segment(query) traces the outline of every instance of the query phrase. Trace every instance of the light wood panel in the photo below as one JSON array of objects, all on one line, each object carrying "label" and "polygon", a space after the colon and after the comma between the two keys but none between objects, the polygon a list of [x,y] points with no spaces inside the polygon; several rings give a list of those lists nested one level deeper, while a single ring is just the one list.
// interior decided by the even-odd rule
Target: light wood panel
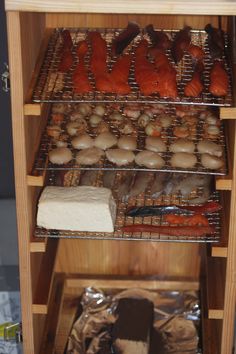
[{"label": "light wood panel", "polygon": [[142,288],[152,290],[157,290],[155,289],[164,290],[199,290],[199,281],[192,282],[194,281],[175,281],[153,280],[155,279],[150,280],[146,279],[147,280],[141,280],[137,278],[133,277],[131,281],[124,278],[116,277],[116,279],[108,279],[110,278],[101,279],[97,276],[98,277],[85,278],[79,277],[81,278],[71,278],[69,277],[66,281],[66,286],[69,288],[83,288],[91,286],[95,288],[110,289],[119,289]]},{"label": "light wood panel", "polygon": [[29,354],[34,352],[34,344],[32,332],[33,325],[32,308],[28,305],[32,303],[31,279],[30,272],[31,267],[30,262],[30,249],[29,242],[30,234],[28,198],[28,193],[26,183],[26,174],[27,166],[25,145],[24,124],[23,99],[23,80],[21,68],[23,65],[21,51],[21,31],[19,13],[12,12],[7,14],[8,37],[9,53],[9,58],[11,81],[12,116],[13,122],[13,139],[14,153],[15,175],[16,199],[18,232],[20,236],[18,240],[19,252],[20,283],[21,291],[21,300],[23,331],[25,352]]},{"label": "light wood panel", "polygon": [[76,12],[107,13],[113,12],[114,13],[156,13],[163,14],[167,13],[172,14],[199,14],[203,15],[206,14],[229,15],[236,14],[236,6],[234,0],[221,0],[209,1],[199,0],[198,2],[191,0],[128,0],[130,1],[122,0],[117,1],[115,0],[99,0],[101,1],[91,0],[84,1],[70,0],[66,1],[60,0],[35,0],[5,0],[5,5],[7,10],[33,11],[46,12]]},{"label": "light wood panel", "polygon": [[141,275],[148,275],[165,276],[165,279],[171,278],[172,280],[185,277],[188,280],[197,280],[199,275],[199,267],[200,261],[199,248],[199,244],[173,243],[147,242],[145,241],[112,241],[92,240],[62,239],[59,246],[58,259],[55,270],[58,272],[87,274],[108,274]]},{"label": "light wood panel", "polygon": [[[128,22],[133,21],[137,22],[142,27],[144,27],[151,22],[156,28],[171,29],[177,29],[181,28],[187,24],[197,29],[203,29],[207,23],[211,22],[214,26],[218,26],[218,16],[181,16],[161,15],[157,14],[153,15],[149,15],[144,12],[141,15],[134,11],[132,14],[126,13],[122,15],[118,15],[114,13],[105,14],[90,14],[86,13],[80,14],[52,14],[50,13],[46,15],[46,26],[49,27],[95,27],[122,28],[126,27]],[[222,16],[222,27],[226,29],[227,23],[227,18]]]},{"label": "light wood panel", "polygon": [[[231,197],[230,211],[231,215],[229,223],[229,234],[228,245],[227,264],[226,271],[225,294],[224,313],[222,335],[222,354],[228,354],[232,353],[233,346],[234,330],[235,311],[236,295],[236,272],[235,268],[236,262],[236,224],[235,220],[236,210],[236,166],[234,163],[233,174],[233,179]],[[234,156],[236,156],[236,144],[234,147]],[[236,138],[235,130],[234,133],[234,142]]]}]

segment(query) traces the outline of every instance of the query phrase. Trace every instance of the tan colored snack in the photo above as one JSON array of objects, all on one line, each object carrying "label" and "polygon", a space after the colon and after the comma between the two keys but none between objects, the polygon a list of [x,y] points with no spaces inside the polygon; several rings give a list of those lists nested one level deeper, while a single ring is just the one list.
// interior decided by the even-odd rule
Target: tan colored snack
[{"label": "tan colored snack", "polygon": [[197,157],[194,154],[190,153],[183,152],[179,152],[174,154],[173,154],[170,160],[170,163],[172,167],[181,168],[192,168],[196,165],[197,161]]},{"label": "tan colored snack", "polygon": [[146,138],[145,143],[145,149],[148,150],[155,152],[166,152],[167,148],[165,143],[162,138],[158,137],[154,137],[150,136]]},{"label": "tan colored snack", "polygon": [[215,170],[217,170],[223,167],[224,166],[224,162],[222,158],[210,155],[210,154],[205,153],[201,155],[201,162],[202,166],[208,169]]},{"label": "tan colored snack", "polygon": [[215,156],[220,157],[223,155],[223,150],[222,146],[219,145],[209,140],[202,140],[197,144],[197,148],[198,152],[202,154],[205,153]]},{"label": "tan colored snack", "polygon": [[171,144],[169,149],[171,153],[172,152],[176,153],[180,152],[193,153],[195,149],[195,143],[194,145],[193,141],[183,138],[180,138],[175,141],[175,142]]},{"label": "tan colored snack", "polygon": [[118,145],[117,143],[118,148],[128,150],[134,151],[137,147],[137,141],[135,137],[127,136],[121,136],[118,141]]},{"label": "tan colored snack", "polygon": [[93,148],[89,148],[79,151],[76,155],[76,161],[78,164],[85,165],[92,165],[98,163],[101,158],[104,154],[103,150],[100,149],[96,147],[91,147]]},{"label": "tan colored snack", "polygon": [[47,135],[56,139],[58,139],[60,135],[62,132],[61,128],[57,125],[49,125],[49,127],[48,125],[46,129],[47,131]]},{"label": "tan colored snack", "polygon": [[85,133],[84,133],[72,139],[71,142],[72,146],[76,149],[84,149],[93,147],[94,143],[94,141],[90,136],[89,134]]},{"label": "tan colored snack", "polygon": [[105,150],[108,149],[117,144],[117,139],[115,135],[109,132],[105,132],[100,134],[95,138],[94,142],[94,146],[101,149]]},{"label": "tan colored snack", "polygon": [[60,165],[65,164],[71,161],[73,157],[70,149],[66,147],[59,147],[54,149],[49,152],[49,160],[51,163]]},{"label": "tan colored snack", "polygon": [[144,166],[148,168],[152,168],[154,169],[161,168],[164,166],[165,162],[163,158],[157,153],[152,151],[145,150],[140,152],[135,156],[135,162],[140,166]]},{"label": "tan colored snack", "polygon": [[69,135],[74,136],[76,136],[85,132],[87,128],[87,123],[85,119],[81,118],[82,119],[73,122],[69,122],[66,126],[67,131]]},{"label": "tan colored snack", "polygon": [[109,161],[117,165],[118,166],[124,166],[129,164],[133,162],[135,157],[134,153],[132,151],[123,149],[108,149],[106,152],[106,156]]}]

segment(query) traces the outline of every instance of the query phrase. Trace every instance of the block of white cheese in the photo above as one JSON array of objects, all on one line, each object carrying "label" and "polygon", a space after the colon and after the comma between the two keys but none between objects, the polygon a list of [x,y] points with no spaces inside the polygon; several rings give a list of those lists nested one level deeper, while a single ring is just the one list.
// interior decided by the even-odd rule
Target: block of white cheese
[{"label": "block of white cheese", "polygon": [[39,200],[37,218],[37,225],[49,229],[96,232],[113,232],[116,215],[116,204],[114,200],[110,189],[90,186],[64,187],[48,186],[43,191]]}]

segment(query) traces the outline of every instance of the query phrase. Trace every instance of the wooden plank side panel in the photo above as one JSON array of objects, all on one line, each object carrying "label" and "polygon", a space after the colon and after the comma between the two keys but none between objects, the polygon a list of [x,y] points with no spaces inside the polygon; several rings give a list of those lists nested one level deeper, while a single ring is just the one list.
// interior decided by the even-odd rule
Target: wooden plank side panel
[{"label": "wooden plank side panel", "polygon": [[[93,13],[93,14],[86,13],[80,14],[59,14],[61,13],[53,14],[50,13],[46,15],[46,27],[96,27],[100,28],[104,27],[113,28],[122,28],[126,27],[129,21],[135,21],[143,28],[151,22],[155,27],[165,29],[177,29],[181,28],[187,24],[197,29],[203,29],[207,23],[211,22],[213,26],[218,26],[218,16],[184,16],[158,15],[160,14],[157,9],[157,14],[153,15],[145,14],[145,11],[140,14],[134,11],[131,15],[127,13],[120,15],[115,14],[115,12],[107,14],[106,13],[100,14]],[[222,28],[226,29],[227,19],[226,17],[222,17]]]},{"label": "wooden plank side panel", "polygon": [[94,0],[81,1],[75,0],[71,0],[67,1],[59,0],[55,2],[55,0],[5,0],[5,5],[7,10],[33,11],[46,12],[80,12],[103,13],[111,13],[111,9],[113,13],[152,13],[167,14],[165,13],[174,14],[191,14],[193,13],[201,15],[207,14],[228,15],[236,14],[236,10],[234,0],[223,0],[209,1],[199,0],[198,2],[191,0],[143,0],[139,1],[133,0],[125,1],[127,0],[102,0],[98,1]]},{"label": "wooden plank side panel", "polygon": [[[236,166],[234,163],[233,175],[230,210],[229,232],[227,262],[226,271],[225,293],[224,312],[223,324],[222,333],[222,343],[221,354],[231,354],[233,349],[234,327],[235,312],[236,294],[236,271],[235,267],[236,261],[236,224],[235,220],[236,210]],[[234,156],[236,156],[236,143],[234,146]],[[236,133],[234,136],[234,142],[236,137]]]},{"label": "wooden plank side panel", "polygon": [[9,53],[9,59],[11,78],[11,89],[12,109],[14,153],[15,175],[16,198],[17,214],[18,236],[20,277],[21,297],[21,301],[24,343],[24,348],[25,354],[30,354],[34,353],[34,343],[32,331],[33,326],[32,309],[30,305],[32,302],[31,279],[30,272],[31,267],[30,262],[30,251],[29,242],[30,234],[28,198],[29,198],[26,182],[26,171],[27,167],[25,145],[24,125],[23,104],[23,79],[21,69],[22,65],[21,46],[20,47],[21,39],[20,19],[18,13],[13,12],[7,14],[8,37]]},{"label": "wooden plank side panel", "polygon": [[123,241],[113,241],[66,239],[60,241],[56,268],[56,272],[91,274],[144,275],[150,275],[165,276],[166,279],[171,278],[172,280],[185,277],[188,280],[197,280],[199,276],[199,267],[200,263],[199,244],[173,243],[145,242],[131,241],[133,242]]}]

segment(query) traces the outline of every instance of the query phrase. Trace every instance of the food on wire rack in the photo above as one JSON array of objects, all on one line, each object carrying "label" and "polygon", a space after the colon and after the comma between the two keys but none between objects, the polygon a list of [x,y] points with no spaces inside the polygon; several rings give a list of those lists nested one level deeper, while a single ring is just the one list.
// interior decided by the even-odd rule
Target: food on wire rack
[{"label": "food on wire rack", "polygon": [[212,26],[213,25],[209,24],[205,26],[205,31],[207,32],[208,36],[208,45],[211,57],[213,58],[211,59],[221,59],[223,55],[224,51],[225,43],[224,35],[224,31],[220,29],[212,27]]},{"label": "food on wire rack", "polygon": [[81,135],[74,137],[71,141],[71,145],[72,143],[73,148],[78,149],[80,150],[89,148],[93,147],[94,143],[94,141],[89,134],[85,133],[83,134],[79,134]]},{"label": "food on wire rack", "polygon": [[127,150],[131,150],[133,151],[137,149],[137,139],[135,137],[131,136],[121,136],[119,139],[117,144],[118,148]]},{"label": "food on wire rack", "polygon": [[116,192],[118,199],[119,199],[123,201],[127,201],[129,196],[129,194],[128,194],[131,187],[132,187],[133,177],[134,176],[133,171],[123,171],[121,175],[120,183],[118,184],[117,189],[117,194]]},{"label": "food on wire rack", "polygon": [[72,50],[73,44],[70,33],[68,30],[64,30],[62,33],[63,41],[63,43],[61,51],[62,54],[61,59],[58,70],[61,72],[66,73],[71,67],[73,63],[73,58],[71,50]]},{"label": "food on wire rack", "polygon": [[217,97],[226,96],[228,91],[229,85],[229,78],[227,72],[226,72],[224,63],[221,61],[216,60],[213,65],[211,69],[210,76],[210,82],[209,91],[212,95]]},{"label": "food on wire rack", "polygon": [[217,144],[212,141],[208,140],[201,140],[197,145],[197,149],[199,153],[204,154],[202,153],[207,153],[214,156],[220,157],[223,155],[223,151],[222,146],[221,146]]},{"label": "food on wire rack", "polygon": [[151,151],[160,153],[161,152],[166,152],[167,148],[166,144],[163,140],[163,139],[159,137],[154,137],[150,136],[145,139],[145,149]]},{"label": "food on wire rack", "polygon": [[88,70],[85,64],[85,57],[88,51],[88,46],[87,42],[84,40],[80,42],[79,41],[76,51],[78,58],[78,63],[75,69],[74,70],[72,78],[73,79],[73,83],[74,91],[79,94],[89,93],[89,92],[93,91],[93,89],[88,77]]},{"label": "food on wire rack", "polygon": [[170,145],[169,150],[170,152],[177,153],[183,152],[190,153],[194,153],[195,149],[195,145],[194,145],[193,141],[184,138],[180,138],[178,139]]},{"label": "food on wire rack", "polygon": [[163,167],[165,163],[164,159],[156,152],[151,151],[147,150],[144,150],[140,152],[135,156],[135,161],[137,165],[141,166],[145,166],[147,168],[154,169],[158,169]]},{"label": "food on wire rack", "polygon": [[108,170],[103,172],[103,187],[111,189],[113,189],[115,181],[116,175],[116,171],[114,170]]},{"label": "food on wire rack", "polygon": [[190,97],[198,97],[202,92],[204,88],[202,78],[204,67],[203,63],[200,60],[196,65],[191,79],[186,85],[184,89],[184,92],[185,96]]},{"label": "food on wire rack", "polygon": [[215,202],[207,202],[201,205],[167,205],[157,206],[159,205],[151,206],[135,207],[131,207],[126,211],[125,215],[132,217],[158,216],[161,216],[171,214],[175,214],[175,215],[179,214],[182,216],[183,213],[193,213],[198,215],[201,214],[208,214],[212,213],[217,212],[222,209],[222,207],[219,203]]},{"label": "food on wire rack", "polygon": [[152,44],[152,49],[156,49],[162,51],[164,51],[170,48],[171,46],[171,41],[167,35],[164,31],[160,31],[155,30],[152,24],[150,24],[146,26],[145,29],[147,33],[148,34]]},{"label": "food on wire rack", "polygon": [[160,97],[164,97],[176,99],[178,95],[177,82],[176,80],[177,72],[169,60],[166,54],[161,52],[158,52],[155,56],[155,65],[157,70],[158,78],[158,87],[157,92],[159,93]]},{"label": "food on wire rack", "polygon": [[[85,170],[87,171],[82,171],[80,175],[79,184],[81,186],[94,186],[95,182],[96,184],[97,177],[97,173],[99,173],[95,170]],[[106,188],[105,185],[104,187]]]},{"label": "food on wire rack", "polygon": [[48,155],[49,159],[49,160],[52,164],[56,164],[61,165],[66,164],[71,161],[73,157],[70,149],[66,147],[59,147],[50,151]]},{"label": "food on wire rack", "polygon": [[188,54],[190,54],[190,56],[191,56],[193,60],[198,60],[196,61],[202,60],[203,60],[203,59],[205,55],[204,51],[200,46],[196,45],[195,45],[191,43],[188,47],[187,50]]},{"label": "food on wire rack", "polygon": [[39,200],[37,218],[37,225],[48,229],[52,229],[99,232],[113,232],[116,215],[116,204],[112,196],[111,189],[87,186],[69,187],[61,187],[49,186],[44,189]]},{"label": "food on wire rack", "polygon": [[166,214],[168,215],[164,215],[163,220],[168,223],[174,225],[178,225],[197,226],[209,226],[209,223],[207,218],[201,214],[187,215],[182,215],[170,214]]},{"label": "food on wire rack", "polygon": [[131,65],[132,57],[131,55],[125,55],[120,57],[119,57],[113,66],[113,67],[110,73],[111,78],[113,86],[112,91],[110,91],[110,92],[123,95],[129,94],[131,91],[131,89],[128,82],[129,74]]},{"label": "food on wire rack", "polygon": [[148,51],[148,44],[147,40],[143,39],[142,39],[137,46],[135,50],[135,62],[134,71],[135,79],[139,87],[141,94],[147,96],[158,92],[158,86],[159,76],[156,71],[155,65],[149,61],[147,57]]},{"label": "food on wire rack", "polygon": [[87,129],[88,125],[87,121],[83,118],[80,118],[75,121],[67,123],[66,127],[67,133],[71,136],[76,136],[85,133]]},{"label": "food on wire rack", "polygon": [[122,227],[122,231],[126,233],[137,233],[141,232],[156,233],[169,236],[174,236],[178,237],[179,236],[200,237],[208,234],[212,234],[216,231],[215,230],[213,226],[165,226],[161,225],[161,226],[146,224],[133,224],[129,225],[126,225]]},{"label": "food on wire rack", "polygon": [[138,24],[137,24],[133,22],[129,22],[126,28],[116,37],[114,39],[112,43],[112,54],[115,55],[120,55],[125,49],[133,40],[140,32],[140,28],[139,28]]},{"label": "food on wire rack", "polygon": [[93,113],[89,118],[89,123],[91,127],[95,128],[100,124],[102,120],[102,116]]},{"label": "food on wire rack", "polygon": [[196,165],[197,161],[197,157],[192,153],[182,152],[178,152],[173,154],[170,160],[170,163],[172,167],[181,168],[192,168]]},{"label": "food on wire rack", "polygon": [[136,172],[133,179],[132,185],[127,196],[128,197],[135,197],[142,193],[144,193],[148,186],[152,178],[152,177],[149,172]]},{"label": "food on wire rack", "polygon": [[183,29],[176,33],[176,34],[172,43],[171,52],[173,58],[175,62],[176,63],[177,63],[182,59],[184,55],[184,51],[187,50],[190,44],[191,40],[191,27],[187,26],[183,28]]},{"label": "food on wire rack", "polygon": [[133,152],[129,150],[121,149],[110,149],[106,150],[106,156],[109,161],[118,166],[123,166],[128,165],[134,161],[135,156]]},{"label": "food on wire rack", "polygon": [[92,148],[88,148],[81,150],[77,153],[75,158],[77,163],[80,165],[85,165],[87,166],[97,164],[100,160],[103,155],[104,155],[104,151],[103,150],[96,147],[90,147]]},{"label": "food on wire rack", "polygon": [[208,169],[212,170],[216,170],[222,167],[224,163],[223,159],[220,157],[215,156],[208,153],[203,153],[201,156],[201,162],[202,166]]},{"label": "food on wire rack", "polygon": [[103,150],[106,150],[112,147],[117,144],[117,139],[115,135],[109,132],[105,132],[100,134],[95,138],[94,142],[94,146]]}]

